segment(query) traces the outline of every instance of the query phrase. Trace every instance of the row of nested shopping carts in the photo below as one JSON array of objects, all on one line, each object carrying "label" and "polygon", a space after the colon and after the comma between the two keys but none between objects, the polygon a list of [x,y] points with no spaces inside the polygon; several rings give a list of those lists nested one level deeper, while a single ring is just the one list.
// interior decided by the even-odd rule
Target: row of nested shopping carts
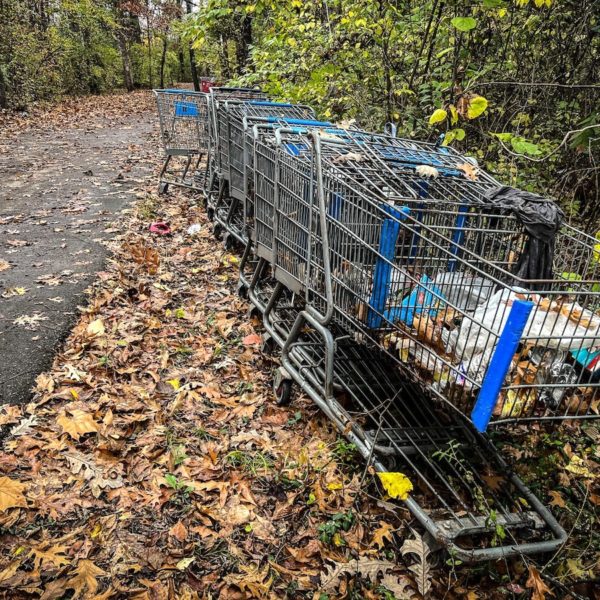
[{"label": "row of nested shopping carts", "polygon": [[243,247],[239,289],[264,321],[264,349],[280,352],[280,366],[273,375],[277,402],[289,403],[294,383],[311,398],[376,471],[406,474],[413,488],[403,502],[434,540],[447,547],[456,560],[473,561],[554,551],[566,541],[565,530],[500,455],[486,432],[489,425],[590,419],[598,416],[600,341],[600,254],[595,247],[597,240],[567,224],[554,202],[501,185],[472,160],[443,145],[396,138],[318,120],[310,107],[271,101],[258,89],[218,88],[205,94],[176,90],[156,90],[166,161],[160,177],[160,192],[175,184],[203,192],[215,233],[230,247]]}]

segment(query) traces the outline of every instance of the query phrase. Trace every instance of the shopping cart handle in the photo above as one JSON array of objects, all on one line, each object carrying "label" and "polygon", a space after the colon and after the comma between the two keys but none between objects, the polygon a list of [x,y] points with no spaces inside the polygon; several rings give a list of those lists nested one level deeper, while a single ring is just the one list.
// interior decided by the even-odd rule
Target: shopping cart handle
[{"label": "shopping cart handle", "polygon": [[300,105],[289,103],[282,103],[271,101],[247,101],[246,104],[255,105],[255,106],[276,107],[292,108]]},{"label": "shopping cart handle", "polygon": [[333,126],[333,123],[321,121],[313,120],[291,119],[283,117],[278,117],[270,116],[272,117],[267,117],[267,121],[273,123],[284,122],[289,125],[297,125],[309,127],[320,126]]}]

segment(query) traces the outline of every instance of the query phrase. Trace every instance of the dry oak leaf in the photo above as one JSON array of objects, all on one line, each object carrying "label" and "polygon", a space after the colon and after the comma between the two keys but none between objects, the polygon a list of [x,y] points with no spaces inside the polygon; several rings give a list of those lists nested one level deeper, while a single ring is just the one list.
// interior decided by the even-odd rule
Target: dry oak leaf
[{"label": "dry oak leaf", "polygon": [[105,334],[105,329],[103,321],[100,319],[96,319],[88,324],[86,329],[87,335],[91,337],[100,336]]},{"label": "dry oak leaf", "polygon": [[4,570],[0,571],[0,583],[12,578],[15,574],[21,564],[21,560],[16,560],[8,564],[8,565]]},{"label": "dry oak leaf", "polygon": [[188,531],[184,524],[179,520],[169,531],[169,535],[173,536],[178,540],[182,542],[187,538]]},{"label": "dry oak leaf", "polygon": [[27,507],[27,501],[23,493],[26,488],[25,484],[13,479],[6,477],[0,477],[0,511],[3,512],[10,508],[19,507]]},{"label": "dry oak leaf", "polygon": [[71,418],[64,413],[57,418],[57,424],[60,425],[64,432],[69,434],[74,439],[78,441],[82,434],[98,432],[98,425],[93,419],[91,414],[79,409],[74,409],[69,411]]},{"label": "dry oak leaf", "polygon": [[92,596],[96,593],[98,586],[97,578],[106,575],[105,571],[98,567],[91,560],[80,559],[74,576],[65,583],[65,588],[74,590],[73,600],[82,597],[85,591],[85,596]]},{"label": "dry oak leaf", "polygon": [[328,593],[336,592],[341,579],[347,575],[354,576],[358,574],[364,579],[369,581],[375,585],[378,585],[379,574],[382,574],[386,582],[385,586],[396,594],[397,600],[407,600],[413,596],[405,591],[410,587],[410,581],[403,576],[388,575],[388,571],[397,569],[397,564],[389,561],[370,559],[363,557],[358,558],[360,559],[352,560],[346,563],[340,563],[336,562],[332,565],[325,565],[326,571],[321,577],[321,584],[320,591]]},{"label": "dry oak leaf", "polygon": [[376,545],[380,549],[384,548],[386,541],[392,541],[393,537],[394,528],[389,524],[383,521],[378,528],[373,533],[372,544]]},{"label": "dry oak leaf", "polygon": [[43,564],[51,564],[56,567],[60,567],[70,563],[70,561],[66,555],[67,547],[68,546],[59,544],[52,546],[47,549],[43,549],[44,544],[41,546],[31,548],[31,555],[34,559],[34,571],[37,571]]},{"label": "dry oak leaf", "polygon": [[409,554],[417,555],[418,561],[407,568],[414,574],[419,592],[422,596],[426,597],[431,588],[432,570],[428,559],[431,553],[431,550],[425,539],[419,535],[416,531],[412,531],[415,539],[406,539],[403,544],[400,550],[402,556]]},{"label": "dry oak leaf", "polygon": [[0,259],[0,272],[7,270],[12,267],[11,266],[10,263],[9,264],[6,260]]},{"label": "dry oak leaf", "polygon": [[547,594],[554,595],[553,593],[543,580],[540,573],[535,566],[529,564],[529,577],[526,583],[526,587],[532,590],[532,596],[531,600],[545,600]]}]

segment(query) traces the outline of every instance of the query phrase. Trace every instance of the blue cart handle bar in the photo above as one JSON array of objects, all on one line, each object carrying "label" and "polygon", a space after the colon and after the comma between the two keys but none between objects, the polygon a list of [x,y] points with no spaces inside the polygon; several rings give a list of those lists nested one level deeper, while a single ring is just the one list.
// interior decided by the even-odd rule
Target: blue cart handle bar
[{"label": "blue cart handle bar", "polygon": [[280,123],[282,122],[289,125],[297,125],[309,127],[314,126],[329,126],[333,128],[334,124],[330,122],[312,120],[292,119],[276,117],[267,117],[267,121],[271,123]]}]

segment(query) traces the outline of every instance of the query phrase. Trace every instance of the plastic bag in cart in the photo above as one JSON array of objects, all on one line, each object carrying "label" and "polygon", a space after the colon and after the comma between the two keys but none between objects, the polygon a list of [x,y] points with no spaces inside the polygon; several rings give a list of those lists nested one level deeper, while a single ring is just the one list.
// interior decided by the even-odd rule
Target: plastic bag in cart
[{"label": "plastic bag in cart", "polygon": [[468,360],[494,346],[503,330],[514,301],[526,297],[534,301],[535,305],[532,310],[524,330],[522,338],[534,345],[561,350],[577,350],[597,346],[600,340],[600,317],[576,303],[566,303],[560,304],[530,293],[524,290],[516,288],[512,290],[506,289],[497,292],[486,302],[478,307],[472,314],[463,317],[460,327],[449,334],[446,343],[446,350],[462,360]]}]

